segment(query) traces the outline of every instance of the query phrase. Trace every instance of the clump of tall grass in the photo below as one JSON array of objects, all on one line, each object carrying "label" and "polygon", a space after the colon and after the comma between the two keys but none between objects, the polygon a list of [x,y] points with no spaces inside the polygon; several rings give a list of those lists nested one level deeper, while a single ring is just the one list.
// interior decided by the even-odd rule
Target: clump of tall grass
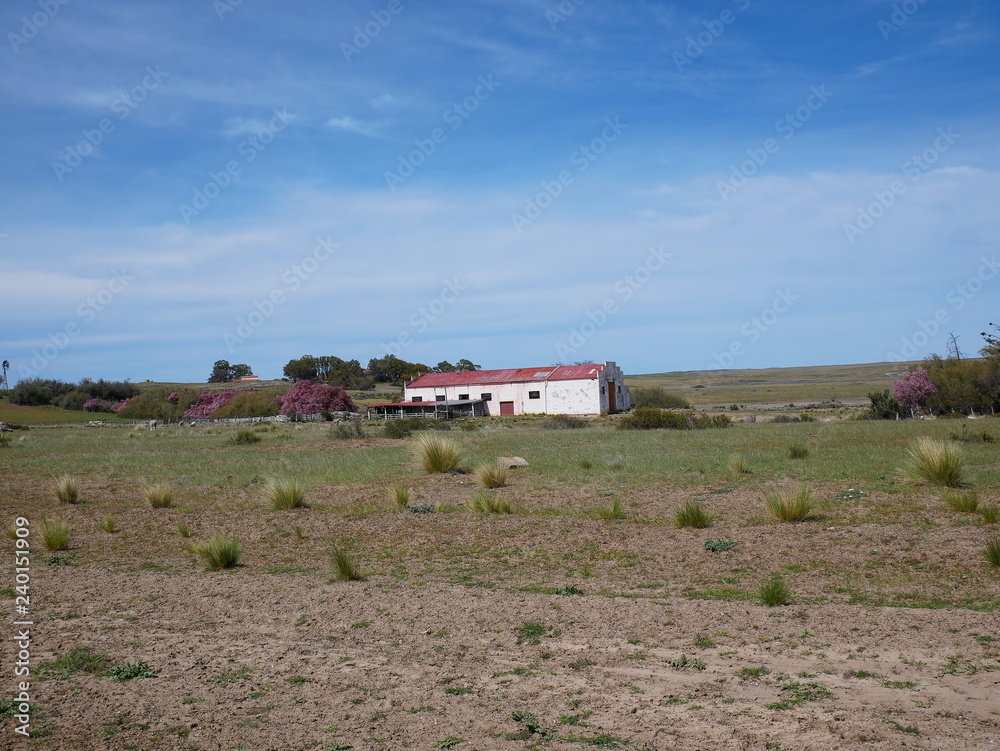
[{"label": "clump of tall grass", "polygon": [[809,450],[804,443],[798,442],[790,442],[787,447],[787,452],[790,459],[803,459],[807,458],[809,454]]},{"label": "clump of tall grass", "polygon": [[769,579],[758,586],[757,591],[757,595],[762,604],[768,607],[773,607],[786,604],[790,602],[792,598],[792,594],[790,589],[782,576],[777,573],[773,573]]},{"label": "clump of tall grass", "polygon": [[784,495],[776,493],[764,495],[767,509],[771,515],[781,522],[795,522],[804,520],[813,512],[815,504],[812,491],[809,487],[802,485],[793,495]]},{"label": "clump of tall grass", "polygon": [[190,527],[187,523],[182,521],[178,523],[177,528],[178,535],[182,537],[187,538],[192,536],[192,531]]},{"label": "clump of tall grass", "polygon": [[261,442],[261,438],[255,431],[248,429],[242,429],[229,439],[228,443],[231,445],[253,445]]},{"label": "clump of tall grass", "polygon": [[422,433],[417,436],[415,445],[417,458],[424,470],[429,474],[449,472],[455,469],[458,465],[461,457],[458,449],[454,442],[445,437],[430,433]]},{"label": "clump of tall grass", "polygon": [[965,492],[960,492],[953,490],[947,490],[942,495],[942,500],[950,506],[955,511],[966,513],[975,513],[979,507],[979,494],[973,491]]},{"label": "clump of tall grass", "polygon": [[485,463],[477,466],[474,472],[476,479],[484,488],[490,489],[502,487],[507,483],[509,469],[507,465],[499,461]]},{"label": "clump of tall grass", "polygon": [[674,525],[679,528],[689,527],[699,529],[709,527],[712,523],[714,517],[702,507],[698,501],[691,499],[682,504],[675,512],[674,517]]},{"label": "clump of tall grass", "polygon": [[987,544],[984,554],[989,565],[996,568],[1000,568],[1000,535],[991,539]]},{"label": "clump of tall grass", "polygon": [[472,494],[469,503],[470,509],[476,512],[483,513],[508,514],[513,512],[512,504],[505,499],[483,491],[477,491]]},{"label": "clump of tall grass", "polygon": [[208,570],[216,570],[232,568],[237,565],[242,554],[242,550],[239,541],[218,534],[201,543],[193,546],[192,550],[203,559]]},{"label": "clump of tall grass", "polygon": [[43,547],[50,552],[54,552],[69,549],[69,539],[71,532],[71,527],[68,523],[62,522],[54,522],[47,520],[43,520],[40,530]]},{"label": "clump of tall grass", "polygon": [[299,483],[293,480],[275,479],[268,481],[265,485],[265,494],[273,509],[283,510],[305,507],[305,490]]},{"label": "clump of tall grass", "polygon": [[406,486],[398,485],[393,487],[390,496],[396,510],[402,512],[406,511],[409,506],[410,498],[410,490]]},{"label": "clump of tall grass", "polygon": [[728,467],[734,474],[751,474],[751,470],[745,459],[740,454],[735,454],[730,456],[727,462]]},{"label": "clump of tall grass", "polygon": [[76,504],[79,500],[79,491],[76,479],[67,475],[55,479],[54,491],[57,498],[60,502],[71,504]]},{"label": "clump of tall grass", "polygon": [[542,428],[555,430],[564,429],[580,429],[588,427],[588,422],[582,418],[570,415],[554,415],[548,419],[542,424]]},{"label": "clump of tall grass", "polygon": [[992,524],[1000,521],[1000,509],[994,506],[995,507],[984,507],[979,510],[984,522]]},{"label": "clump of tall grass", "polygon": [[918,439],[911,448],[909,454],[910,459],[904,471],[906,476],[914,482],[926,482],[932,485],[948,487],[959,487],[962,482],[962,471],[964,462],[959,445],[953,442],[937,440],[926,436]]},{"label": "clump of tall grass", "polygon": [[359,566],[353,558],[345,551],[342,548],[336,547],[330,553],[332,568],[330,575],[331,581],[362,581],[364,577]]},{"label": "clump of tall grass", "polygon": [[595,512],[597,517],[602,520],[611,521],[625,518],[626,514],[622,507],[620,499],[616,497],[610,507],[606,506],[598,507]]},{"label": "clump of tall grass", "polygon": [[154,484],[145,487],[142,492],[152,508],[169,508],[173,506],[173,490],[169,485],[163,484]]},{"label": "clump of tall grass", "polygon": [[101,521],[98,528],[107,533],[111,533],[115,532],[117,527],[116,522],[113,516],[108,516]]}]

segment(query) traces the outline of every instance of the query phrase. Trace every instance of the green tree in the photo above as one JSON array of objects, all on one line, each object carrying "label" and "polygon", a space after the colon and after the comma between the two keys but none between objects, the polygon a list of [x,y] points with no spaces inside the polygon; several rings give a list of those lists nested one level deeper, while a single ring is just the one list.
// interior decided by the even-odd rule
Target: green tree
[{"label": "green tree", "polygon": [[231,372],[232,372],[230,363],[226,360],[217,360],[214,365],[211,373],[208,379],[208,383],[224,383],[232,380]]},{"label": "green tree", "polygon": [[230,367],[230,380],[234,380],[240,378],[253,375],[252,368],[246,364],[237,364]]}]

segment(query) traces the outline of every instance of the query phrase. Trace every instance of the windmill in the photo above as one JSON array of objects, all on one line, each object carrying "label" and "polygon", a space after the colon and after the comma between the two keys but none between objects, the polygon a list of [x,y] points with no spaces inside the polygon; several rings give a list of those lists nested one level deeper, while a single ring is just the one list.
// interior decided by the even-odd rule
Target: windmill
[{"label": "windmill", "polygon": [[2,389],[5,391],[9,389],[8,381],[7,376],[7,372],[10,366],[9,361],[5,359],[2,363],[2,378],[0,378],[0,385],[2,385]]}]

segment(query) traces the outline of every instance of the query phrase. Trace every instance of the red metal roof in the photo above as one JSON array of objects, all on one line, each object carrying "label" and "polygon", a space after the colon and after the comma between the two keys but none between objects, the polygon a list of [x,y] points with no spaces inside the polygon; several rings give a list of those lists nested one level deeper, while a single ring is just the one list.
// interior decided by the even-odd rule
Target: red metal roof
[{"label": "red metal roof", "polygon": [[426,373],[408,384],[405,388],[438,388],[448,386],[473,385],[525,382],[596,379],[606,364],[595,364],[492,370],[469,371],[445,373]]}]

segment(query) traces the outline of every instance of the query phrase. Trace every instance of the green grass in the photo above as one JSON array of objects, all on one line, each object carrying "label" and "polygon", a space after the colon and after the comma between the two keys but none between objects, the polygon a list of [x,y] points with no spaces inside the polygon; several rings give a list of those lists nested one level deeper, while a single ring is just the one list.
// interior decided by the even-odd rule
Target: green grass
[{"label": "green grass", "polygon": [[54,485],[54,492],[58,500],[63,503],[72,504],[78,503],[79,499],[79,490],[77,481],[73,476],[65,475],[56,479]]},{"label": "green grass", "polygon": [[749,466],[744,457],[738,454],[733,454],[727,460],[727,466],[731,472],[737,475],[748,475],[753,473]]},{"label": "green grass", "polygon": [[208,570],[217,570],[233,568],[237,566],[242,554],[241,544],[236,540],[219,535],[215,535],[207,540],[192,547],[193,552],[201,557]]},{"label": "green grass", "polygon": [[976,513],[979,507],[979,495],[974,491],[960,491],[949,489],[942,494],[942,500],[955,511],[966,513]]},{"label": "green grass", "polygon": [[471,496],[469,502],[469,507],[472,511],[480,513],[503,514],[509,514],[513,512],[513,508],[510,502],[503,498],[484,491],[475,491]]},{"label": "green grass", "polygon": [[768,607],[774,607],[787,604],[791,601],[792,597],[791,591],[781,574],[773,573],[769,579],[759,585],[757,589],[757,595],[760,602]]},{"label": "green grass", "polygon": [[94,651],[91,647],[79,647],[52,661],[43,663],[38,666],[37,675],[40,679],[69,680],[80,674],[103,675],[109,661],[107,654]]},{"label": "green grass", "polygon": [[527,621],[514,629],[518,637],[518,643],[527,642],[534,644],[539,644],[541,638],[548,635],[549,631],[548,627],[541,623],[536,621]]},{"label": "green grass", "polygon": [[477,480],[482,487],[488,489],[500,488],[507,484],[509,469],[507,465],[498,461],[484,463],[476,467],[474,474]]},{"label": "green grass", "polygon": [[337,547],[332,550],[330,554],[332,569],[330,575],[331,581],[361,581],[365,579],[359,566],[350,554],[341,548]]},{"label": "green grass", "polygon": [[698,529],[710,527],[713,521],[713,515],[707,512],[698,501],[692,499],[687,501],[678,508],[675,512],[673,521],[675,526],[679,528],[683,528],[688,527]]},{"label": "green grass", "polygon": [[604,506],[598,507],[595,511],[597,518],[608,521],[624,519],[626,515],[622,507],[620,499],[615,497],[611,506]]},{"label": "green grass", "polygon": [[146,663],[140,660],[133,663],[126,663],[119,665],[113,666],[107,670],[107,676],[115,680],[124,681],[128,681],[137,678],[155,678],[159,675]]},{"label": "green grass", "polygon": [[280,479],[273,479],[265,483],[264,490],[266,498],[274,510],[286,510],[305,507],[305,491],[302,485],[294,480]]},{"label": "green grass", "polygon": [[405,486],[401,485],[397,485],[392,488],[391,495],[391,499],[395,509],[401,512],[406,511],[410,502],[410,490]]},{"label": "green grass", "polygon": [[909,452],[909,460],[904,469],[905,476],[913,482],[925,482],[932,485],[955,488],[962,484],[962,472],[964,465],[961,447],[952,441],[940,440],[923,435],[915,441]]},{"label": "green grass", "polygon": [[989,540],[986,546],[984,553],[987,562],[991,567],[1000,568],[1000,536],[996,536]]},{"label": "green grass", "polygon": [[107,533],[112,533],[116,531],[117,526],[116,521],[113,516],[107,516],[101,521],[98,528]]},{"label": "green grass", "polygon": [[775,519],[785,522],[796,522],[805,520],[811,515],[814,509],[814,502],[812,490],[806,486],[801,486],[793,495],[771,494],[765,494],[765,504],[768,511]]},{"label": "green grass", "polygon": [[68,523],[43,520],[40,530],[43,547],[50,552],[55,552],[68,549],[71,532],[71,527]]},{"label": "green grass", "polygon": [[461,455],[455,443],[446,437],[438,435],[434,432],[422,432],[416,436],[415,450],[419,465],[429,474],[449,472],[457,468],[461,459]]},{"label": "green grass", "polygon": [[143,495],[149,503],[152,508],[171,508],[174,502],[173,491],[171,487],[166,484],[159,483],[147,486],[143,489]]}]

